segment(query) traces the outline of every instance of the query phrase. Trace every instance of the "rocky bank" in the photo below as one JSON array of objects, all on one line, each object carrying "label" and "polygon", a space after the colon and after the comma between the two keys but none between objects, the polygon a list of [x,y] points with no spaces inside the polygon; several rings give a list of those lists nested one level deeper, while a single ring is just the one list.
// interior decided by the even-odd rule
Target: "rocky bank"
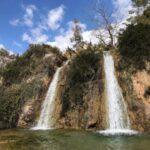
[{"label": "rocky bank", "polygon": [[[53,118],[55,121],[55,128],[61,128],[66,129],[71,128],[75,129],[98,130],[102,130],[106,128],[105,90],[105,78],[103,64],[103,51],[97,47],[88,47],[84,50],[81,50],[77,52],[70,51],[65,54],[61,54],[57,49],[45,45],[41,46],[31,46],[23,58],[19,58],[22,63],[27,63],[23,61],[27,58],[30,63],[24,64],[24,68],[31,72],[19,80],[21,81],[12,82],[12,80],[6,82],[3,76],[3,86],[0,87],[1,93],[1,103],[4,108],[0,107],[0,128],[10,128],[14,127],[29,128],[33,127],[37,122],[41,111],[41,107],[54,74],[57,68],[63,65],[66,60],[69,59],[68,64],[63,67],[57,88],[57,96],[55,102],[55,109],[53,113]],[[123,95],[127,104],[132,128],[139,131],[150,131],[150,85],[148,81],[150,81],[149,66],[148,62],[146,69],[134,71],[131,68],[127,70],[123,68],[124,64],[121,60],[121,56],[117,50],[111,50],[115,61],[116,75],[123,92]],[[38,54],[34,52],[38,50]],[[6,66],[7,70],[10,66]],[[17,74],[17,78],[21,74]]]}]

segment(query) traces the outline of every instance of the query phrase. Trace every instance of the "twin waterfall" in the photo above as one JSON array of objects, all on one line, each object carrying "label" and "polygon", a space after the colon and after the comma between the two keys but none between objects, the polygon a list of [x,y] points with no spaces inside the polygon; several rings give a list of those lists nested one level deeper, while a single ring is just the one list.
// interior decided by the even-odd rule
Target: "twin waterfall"
[{"label": "twin waterfall", "polygon": [[126,106],[122,93],[122,91],[118,83],[117,79],[115,75],[115,71],[113,58],[110,53],[111,52],[104,52],[104,65],[105,75],[106,99],[107,120],[107,129],[103,131],[100,131],[101,134],[107,135],[126,134],[134,134],[137,132],[130,130],[130,122]]},{"label": "twin waterfall", "polygon": [[63,67],[59,67],[61,68],[58,68],[49,87],[46,97],[43,104],[39,120],[37,125],[32,129],[39,130],[43,130],[52,129],[53,127],[54,121],[52,115],[53,117],[53,113],[55,106],[55,100],[57,92],[57,87],[60,75],[60,73]]},{"label": "twin waterfall", "polygon": [[[125,102],[123,97],[122,92],[115,75],[115,70],[113,58],[110,53],[111,52],[104,52],[104,65],[105,73],[106,101],[106,106],[107,114],[106,112],[107,119],[106,117],[107,123],[107,129],[103,131],[99,131],[100,134],[108,135],[127,134],[135,134],[138,132],[130,130],[130,122]],[[57,92],[57,85],[59,80],[60,74],[61,71],[63,67],[59,68],[58,68],[51,83],[44,102],[42,108],[39,120],[37,126],[32,129],[35,129],[44,130],[53,128],[54,122],[53,117],[52,119],[54,108],[55,108],[54,104]]]}]

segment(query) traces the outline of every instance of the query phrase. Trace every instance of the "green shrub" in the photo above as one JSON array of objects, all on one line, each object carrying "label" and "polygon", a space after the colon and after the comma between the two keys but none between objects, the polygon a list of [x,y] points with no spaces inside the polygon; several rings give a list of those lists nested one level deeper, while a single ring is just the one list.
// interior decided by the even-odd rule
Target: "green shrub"
[{"label": "green shrub", "polygon": [[37,44],[31,44],[29,48],[29,51],[28,49],[24,55],[27,57],[29,57],[33,55],[33,54],[37,57],[43,57],[46,53],[50,53],[50,52],[55,54],[60,57],[62,57],[62,53],[61,52],[58,48],[54,47],[52,47],[49,45],[41,44],[43,45]]},{"label": "green shrub", "polygon": [[1,87],[0,90],[0,105],[1,103],[0,112],[0,124],[1,124],[0,128],[6,128],[15,127],[19,116],[20,108],[20,100],[21,102],[20,94],[20,90],[18,89],[5,89]]},{"label": "green shrub", "polygon": [[122,35],[120,35],[119,42],[119,47],[120,53],[122,57],[128,65],[129,64],[134,66],[135,68],[140,69],[144,69],[145,65],[145,61],[148,61],[150,58],[150,26],[148,25],[142,24],[138,24],[136,25],[129,25],[127,29],[124,31]]},{"label": "green shrub", "polygon": [[129,107],[131,111],[137,111],[138,109],[138,104],[137,100],[132,99],[131,98]]},{"label": "green shrub", "polygon": [[137,7],[146,6],[148,4],[149,0],[132,0],[132,1]]},{"label": "green shrub", "polygon": [[[24,103],[29,100],[33,101],[37,99],[37,98],[41,99],[41,95],[45,92],[47,88],[44,86],[43,81],[42,79],[47,76],[51,76],[53,75],[55,70],[55,66],[57,66],[61,65],[64,59],[64,58],[60,51],[56,48],[52,48],[51,46],[45,45],[30,45],[29,49],[22,55],[21,56],[17,56],[16,60],[6,65],[6,67],[0,70],[0,76],[1,76],[3,80],[3,84],[0,88],[0,105],[1,103],[0,110],[0,128],[6,128],[15,127],[17,123],[19,115],[19,114]],[[55,61],[52,61],[49,57],[45,57],[46,54],[54,54],[54,57],[56,57]],[[25,81],[28,80],[28,82]]]},{"label": "green shrub", "polygon": [[148,86],[145,90],[144,96],[145,98],[149,98],[150,96],[150,86]]},{"label": "green shrub", "polygon": [[97,52],[93,50],[88,49],[90,50],[82,51],[80,52],[73,61],[70,67],[71,68],[70,71],[71,84],[74,85],[78,83],[81,83],[86,82],[90,80],[94,80],[97,76],[96,75],[98,74],[96,74],[98,70],[99,64],[100,55],[99,53],[95,53]]},{"label": "green shrub", "polygon": [[0,75],[2,76],[4,80],[4,84],[6,85],[10,85],[15,83],[15,84],[19,83],[24,79],[25,79],[30,76],[34,74],[35,73],[37,74],[36,70],[40,71],[37,73],[44,71],[45,68],[45,66],[48,71],[48,74],[52,74],[51,73],[53,69],[49,68],[51,67],[47,59],[47,64],[45,64],[43,63],[43,59],[46,53],[47,54],[52,53],[56,54],[57,58],[58,58],[58,62],[55,62],[59,65],[61,65],[62,61],[64,59],[61,52],[56,48],[52,48],[51,46],[47,45],[30,45],[29,49],[22,55],[17,57],[16,60],[8,64],[4,69],[0,71]]},{"label": "green shrub", "polygon": [[124,68],[128,68],[132,67],[136,69],[144,69],[145,67],[145,63],[146,61],[150,61],[150,26],[149,22],[150,18],[150,8],[148,8],[144,13],[142,16],[137,17],[136,22],[136,24],[132,24],[128,26],[122,34],[120,34],[119,39],[119,50],[122,57],[122,65],[124,65]]},{"label": "green shrub", "polygon": [[0,56],[8,56],[9,54],[5,49],[1,48],[0,51]]},{"label": "green shrub", "polygon": [[63,94],[62,103],[62,110],[61,115],[64,116],[67,111],[75,109],[83,106],[84,104],[83,98],[84,94],[84,90],[86,89],[87,82],[97,80],[98,78],[98,70],[100,66],[100,59],[102,55],[100,55],[99,51],[98,51],[94,49],[90,48],[87,50],[81,51],[77,53],[77,54],[70,63],[70,68],[68,72],[68,80],[69,82],[65,91]]},{"label": "green shrub", "polygon": [[[0,128],[9,128],[14,127],[18,124],[17,123],[21,109],[24,103],[29,100],[33,100],[37,98],[44,89],[45,91],[45,87],[43,87],[43,84],[41,80],[40,79],[36,79],[29,83],[21,83],[20,85],[12,86],[8,88],[0,87],[0,105],[1,103],[0,110]],[[2,125],[3,123],[3,127]]]}]

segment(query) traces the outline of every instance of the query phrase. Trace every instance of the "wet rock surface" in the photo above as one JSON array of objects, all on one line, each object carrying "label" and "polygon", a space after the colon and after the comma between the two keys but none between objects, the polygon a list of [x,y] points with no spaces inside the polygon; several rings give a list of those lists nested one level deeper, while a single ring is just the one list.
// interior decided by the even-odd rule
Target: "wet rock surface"
[{"label": "wet rock surface", "polygon": [[115,59],[115,63],[117,72],[116,73],[118,77],[118,80],[123,92],[123,95],[125,99],[128,106],[128,111],[132,128],[133,129],[144,132],[150,132],[150,100],[148,95],[149,95],[147,91],[150,85],[150,77],[148,63],[144,70],[138,70],[130,66],[129,65],[127,69],[122,67],[125,66],[125,62],[121,62],[121,57],[118,52],[115,52],[114,55]]}]

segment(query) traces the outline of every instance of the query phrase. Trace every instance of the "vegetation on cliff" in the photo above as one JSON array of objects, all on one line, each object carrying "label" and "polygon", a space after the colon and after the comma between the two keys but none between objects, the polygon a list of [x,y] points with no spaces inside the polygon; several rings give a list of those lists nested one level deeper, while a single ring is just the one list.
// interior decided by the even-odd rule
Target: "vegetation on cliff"
[{"label": "vegetation on cliff", "polygon": [[[30,45],[29,49],[22,55],[17,57],[15,61],[8,63],[6,67],[2,69],[0,73],[2,78],[2,84],[0,87],[0,101],[1,105],[0,110],[0,128],[6,128],[15,127],[19,118],[20,113],[23,106],[27,101],[42,101],[47,89],[47,85],[45,85],[45,83],[44,79],[46,78],[49,80],[53,75],[57,66],[60,66],[65,59],[61,53],[57,48],[53,48],[47,45]],[[37,106],[38,108],[38,104],[36,104]],[[39,108],[40,110],[40,105]]]},{"label": "vegetation on cliff", "polygon": [[[124,97],[126,100],[128,104],[130,118],[132,126],[134,129],[142,131],[149,131],[150,127],[150,117],[148,109],[150,108],[149,101],[149,86],[148,79],[149,81],[150,63],[150,7],[147,7],[143,13],[142,15],[137,15],[137,16],[133,18],[133,22],[120,34],[118,46],[119,50],[118,52],[120,57],[118,60],[117,71],[119,72],[118,77],[120,84],[122,88]],[[141,1],[136,1],[139,2]]]},{"label": "vegetation on cliff", "polygon": [[[58,48],[53,47],[46,45],[30,45],[29,49],[22,55],[15,58],[15,60],[9,63],[0,70],[0,94],[0,128],[7,128],[16,127],[20,116],[22,116],[20,124],[32,126],[40,112],[41,105],[46,93],[50,82],[57,68],[61,66],[66,59],[67,56],[70,60],[66,68],[66,74],[62,71],[67,77],[66,83],[59,81],[59,84],[64,88],[59,88],[64,92],[59,91],[58,104],[60,108],[59,120],[66,118],[63,125],[67,122],[71,127],[74,125],[69,122],[84,120],[82,121],[84,128],[93,128],[95,127],[104,128],[103,122],[104,122],[104,111],[102,110],[105,102],[101,100],[104,93],[103,86],[104,88],[103,75],[103,53],[100,48],[109,50],[115,49],[116,57],[118,61],[117,70],[119,82],[123,90],[123,94],[127,102],[131,120],[134,128],[141,130],[148,130],[149,123],[145,113],[145,106],[143,101],[137,101],[145,97],[146,101],[150,95],[150,86],[144,85],[145,91],[140,99],[135,92],[135,88],[133,80],[139,81],[139,77],[132,75],[143,69],[147,80],[147,75],[150,70],[148,63],[150,62],[150,7],[145,7],[147,0],[137,1],[133,0],[135,5],[138,7],[144,6],[146,9],[143,14],[134,17],[133,22],[127,26],[127,28],[119,35],[118,48],[116,47],[115,40],[116,36],[115,28],[112,26],[113,22],[112,18],[106,18],[107,13],[102,10],[104,9],[101,4],[98,10],[100,10],[99,14],[102,18],[104,22],[103,27],[109,34],[109,42],[105,43],[104,38],[107,42],[105,35],[104,37],[102,32],[98,35],[100,43],[96,46],[83,42],[82,31],[79,21],[75,20],[75,24],[73,37],[71,39],[73,45],[73,49],[69,48],[66,52],[66,56],[60,52]],[[32,105],[30,110],[25,114],[21,115],[23,106],[28,102]],[[9,56],[6,51],[0,50],[0,56]],[[80,122],[78,126],[82,126]],[[135,127],[137,124],[138,128]]]},{"label": "vegetation on cliff", "polygon": [[100,63],[100,59],[102,59],[102,53],[95,48],[93,48],[89,47],[89,48],[85,50],[79,51],[77,55],[73,58],[71,64],[70,62],[70,67],[68,75],[69,76],[68,78],[69,82],[67,87],[63,95],[62,104],[62,111],[61,116],[65,115],[65,113],[71,109],[78,108],[82,107],[84,103],[83,98],[84,92],[86,88],[86,85],[88,82],[98,80],[98,75],[100,75],[98,71],[99,71]]},{"label": "vegetation on cliff", "polygon": [[5,49],[1,48],[0,51],[0,56],[8,56],[9,54]]},{"label": "vegetation on cliff", "polygon": [[47,54],[51,53],[54,54],[59,58],[56,63],[59,67],[61,64],[61,60],[64,59],[62,56],[61,52],[56,48],[53,48],[49,46],[45,45],[30,45],[30,48],[22,55],[17,57],[16,60],[11,63],[9,63],[1,72],[2,77],[3,75],[4,84],[9,85],[16,83],[20,83],[23,79],[24,80],[34,74],[37,74],[41,72],[41,71],[47,73],[51,75],[54,71],[54,68],[47,66],[52,64],[44,63],[43,62],[43,57]]},{"label": "vegetation on cliff", "polygon": [[140,16],[136,17],[136,22],[133,24],[128,25],[127,30],[126,28],[122,34],[120,34],[119,41],[119,50],[122,57],[122,64],[119,66],[123,69],[128,69],[132,68],[135,70],[133,71],[140,69],[145,69],[146,65],[147,62],[150,61],[150,22],[150,7],[148,7],[144,12],[142,16]]}]

